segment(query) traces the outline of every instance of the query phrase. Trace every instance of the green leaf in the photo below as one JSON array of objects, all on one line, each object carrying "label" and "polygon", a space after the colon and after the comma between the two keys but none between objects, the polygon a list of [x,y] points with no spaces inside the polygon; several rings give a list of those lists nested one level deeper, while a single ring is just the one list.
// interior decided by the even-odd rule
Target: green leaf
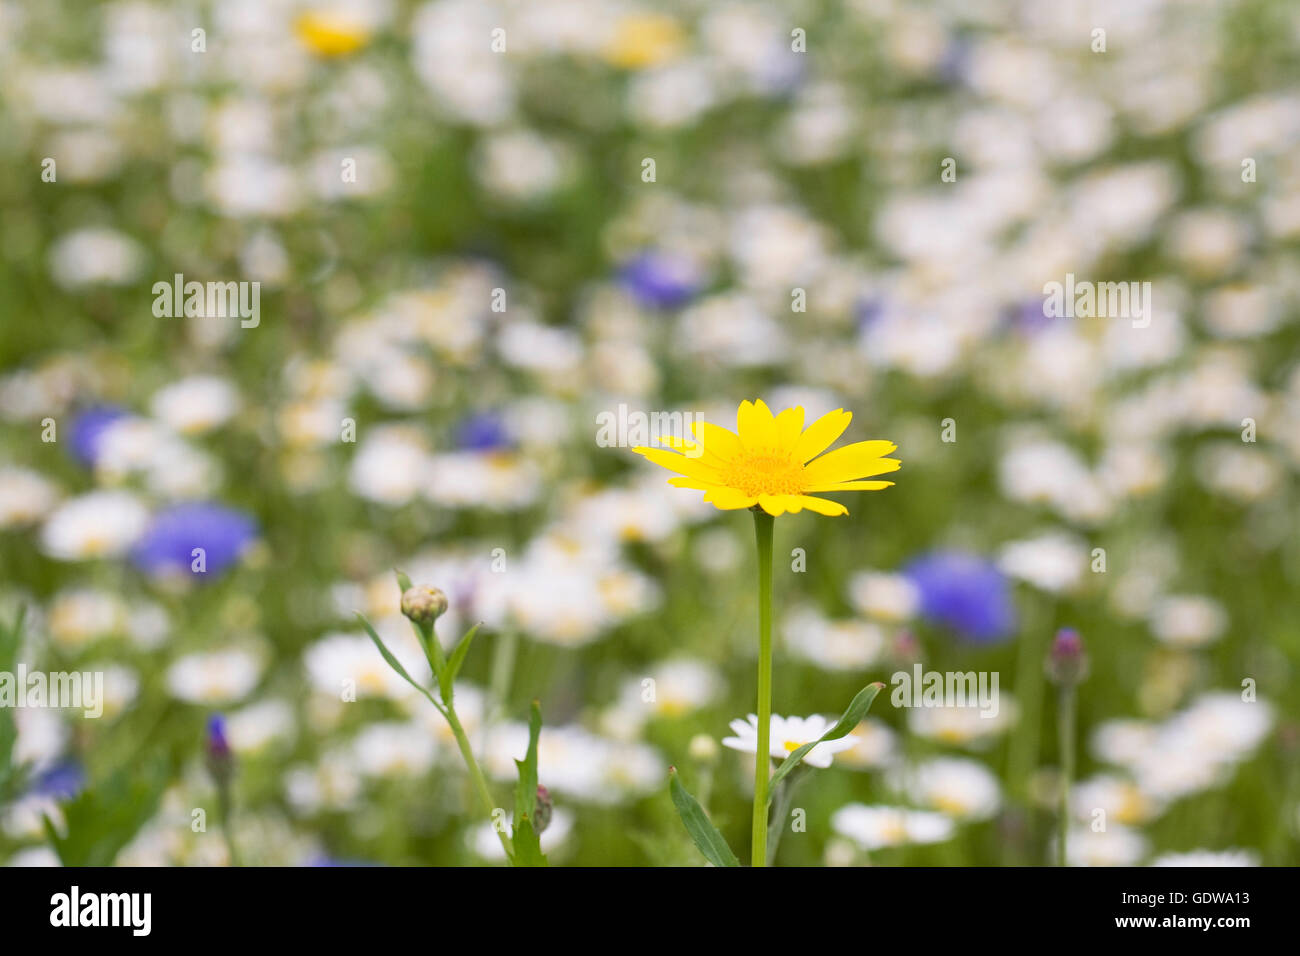
[{"label": "green leaf", "polygon": [[675,767],[670,769],[670,787],[672,800],[683,823],[693,842],[707,860],[717,867],[739,867],[739,861],[721,834],[711,822],[698,801],[682,786]]},{"label": "green leaf", "polygon": [[517,867],[548,867],[548,862],[540,847],[540,836],[535,832],[530,818],[526,815],[514,826],[512,843],[514,852],[513,865]]},{"label": "green leaf", "polygon": [[[17,731],[12,709],[0,707],[0,805],[16,797],[19,790],[24,784],[24,768],[15,765],[12,759],[17,737]],[[13,673],[27,608],[23,604],[18,610],[14,624],[10,627],[0,626],[0,672]]]},{"label": "green leaf", "polygon": [[769,782],[767,801],[769,805],[778,785],[800,762],[814,747],[823,742],[839,739],[851,732],[864,718],[876,696],[884,687],[884,683],[876,682],[864,688],[858,693],[835,725],[817,740],[803,745],[796,749],[782,762]]},{"label": "green leaf", "polygon": [[524,761],[516,761],[518,776],[515,797],[515,811],[512,830],[512,840],[515,866],[548,866],[540,847],[540,836],[535,830],[532,822],[536,809],[538,782],[538,745],[542,723],[539,701],[534,700],[531,705],[529,721],[529,743]]},{"label": "green leaf", "polygon": [[444,713],[443,708],[428,691],[412,678],[395,656],[389,651],[364,615],[359,612],[355,612],[366,631],[390,667],[431,702],[439,711]]},{"label": "green leaf", "polygon": [[84,790],[74,799],[62,804],[66,835],[62,836],[49,817],[45,817],[46,834],[64,866],[110,866],[120,851],[155,814],[176,769],[162,759],[117,771],[106,780]]},{"label": "green leaf", "polygon": [[461,639],[454,649],[439,677],[439,683],[442,696],[445,702],[450,703],[453,696],[454,682],[465,659],[472,641],[481,624],[475,624]]},{"label": "green leaf", "polygon": [[518,771],[518,781],[516,786],[514,824],[516,828],[524,818],[532,819],[536,806],[538,782],[538,744],[542,723],[539,701],[534,700],[531,705],[529,721],[529,743],[524,761],[515,761]]},{"label": "green leaf", "polygon": [[395,568],[395,576],[400,589],[403,593],[408,590],[413,586],[409,577],[403,572]]}]

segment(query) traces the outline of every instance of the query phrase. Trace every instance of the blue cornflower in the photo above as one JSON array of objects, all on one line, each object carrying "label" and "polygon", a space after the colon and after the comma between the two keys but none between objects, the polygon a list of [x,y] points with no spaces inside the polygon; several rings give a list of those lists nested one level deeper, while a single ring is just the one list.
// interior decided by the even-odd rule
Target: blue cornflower
[{"label": "blue cornflower", "polygon": [[222,760],[230,758],[231,750],[226,733],[226,725],[224,716],[220,714],[214,714],[209,717],[207,724],[205,748],[209,758]]},{"label": "blue cornflower", "polygon": [[509,448],[513,442],[505,423],[500,415],[490,412],[479,412],[466,417],[456,426],[455,433],[456,444],[462,449],[476,451],[494,451]]},{"label": "blue cornflower", "polygon": [[102,437],[109,426],[128,415],[125,410],[114,406],[94,406],[79,412],[72,420],[69,427],[69,447],[72,455],[83,465],[93,466],[98,459]]},{"label": "blue cornflower", "polygon": [[[186,503],[170,507],[155,515],[146,531],[133,548],[131,556],[134,564],[147,573],[188,572],[197,577],[218,574],[234,563],[257,535],[257,525],[252,517],[243,512],[212,503]],[[195,549],[202,549],[203,571],[194,571]]]},{"label": "blue cornflower", "polygon": [[31,785],[31,792],[60,799],[69,799],[76,796],[85,786],[85,774],[83,768],[74,760],[65,760],[51,766],[36,777]]},{"label": "blue cornflower", "polygon": [[684,258],[654,251],[646,251],[629,260],[621,269],[619,275],[624,288],[643,306],[669,309],[678,307],[690,301],[702,288],[702,276],[695,264]]},{"label": "blue cornflower", "polygon": [[1015,612],[1007,579],[993,563],[977,556],[958,551],[936,551],[917,557],[903,569],[921,594],[921,615],[929,620],[947,627],[962,637],[977,643],[993,643],[1009,637],[1015,626]]}]

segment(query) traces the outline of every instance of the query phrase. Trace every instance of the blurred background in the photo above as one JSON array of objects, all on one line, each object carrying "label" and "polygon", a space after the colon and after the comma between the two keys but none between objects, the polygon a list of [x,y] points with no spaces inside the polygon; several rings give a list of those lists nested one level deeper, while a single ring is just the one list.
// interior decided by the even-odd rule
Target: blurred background
[{"label": "blurred background", "polygon": [[[597,443],[597,415],[618,410],[690,411],[731,426],[740,399],[855,413],[845,439],[898,442],[896,487],[845,499],[851,516],[777,521],[777,714],[836,716],[863,684],[913,669],[998,673],[999,716],[877,702],[853,746],[796,791],[808,827],[781,840],[781,863],[984,865],[1051,862],[1060,782],[1055,697],[1042,663],[1057,629],[1076,628],[1087,651],[1068,847],[1071,864],[1300,863],[1296,472],[1300,465],[1300,7],[1285,0],[909,0],[659,2],[560,0],[110,2],[0,0],[0,599],[2,669],[102,672],[105,711],[0,708],[0,859],[16,864],[226,865],[211,766],[226,745],[234,771],[233,837],[243,864],[475,864],[499,855],[442,718],[388,670],[352,614],[363,610],[415,674],[423,661],[398,607],[394,567],[450,595],[444,642],[483,620],[456,703],[504,805],[530,699],[542,701],[541,779],[556,803],[543,843],[553,862],[589,865],[699,864],[665,792],[673,763],[735,847],[746,846],[752,759],[719,743],[754,706],[755,573],[749,516],[715,511],[627,450]],[[1078,280],[1151,283],[1150,320],[1044,314],[1044,285]],[[169,313],[153,287],[183,281],[259,283],[258,320]]]}]

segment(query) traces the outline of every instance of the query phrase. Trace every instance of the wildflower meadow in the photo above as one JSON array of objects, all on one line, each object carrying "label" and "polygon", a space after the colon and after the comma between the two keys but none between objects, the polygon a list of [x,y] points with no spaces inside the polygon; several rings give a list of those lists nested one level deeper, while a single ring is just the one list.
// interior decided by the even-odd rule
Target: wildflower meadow
[{"label": "wildflower meadow", "polygon": [[[12,867],[1275,867],[1300,865],[1300,147],[1300,5],[1286,0],[343,0],[0,0],[0,864]],[[50,924],[96,926],[67,879]]]}]

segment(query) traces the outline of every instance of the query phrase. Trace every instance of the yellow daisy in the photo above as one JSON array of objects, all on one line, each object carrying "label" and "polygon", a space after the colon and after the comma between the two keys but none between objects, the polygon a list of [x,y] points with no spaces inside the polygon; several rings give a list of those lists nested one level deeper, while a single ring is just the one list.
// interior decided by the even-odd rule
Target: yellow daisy
[{"label": "yellow daisy", "polygon": [[698,422],[692,426],[693,440],[665,436],[659,440],[676,451],[661,448],[639,447],[633,450],[651,461],[683,476],[668,480],[674,486],[705,491],[704,500],[723,510],[758,507],[774,517],[807,509],[830,517],[849,513],[846,507],[834,501],[816,496],[812,493],[877,490],[892,486],[892,481],[862,480],[898,470],[901,460],[885,457],[898,446],[887,440],[862,441],[826,451],[845,431],[853,415],[841,408],[822,416],[805,429],[803,407],[787,408],[775,416],[762,400],[742,402],[738,409],[736,434],[712,423]]}]

